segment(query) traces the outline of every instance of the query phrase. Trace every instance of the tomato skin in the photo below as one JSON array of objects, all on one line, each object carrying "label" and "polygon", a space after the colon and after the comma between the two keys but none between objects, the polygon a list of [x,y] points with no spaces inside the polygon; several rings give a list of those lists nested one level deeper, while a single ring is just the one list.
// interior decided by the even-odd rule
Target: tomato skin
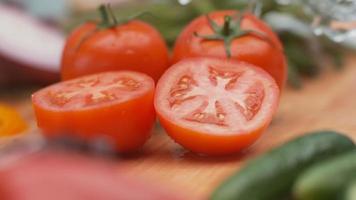
[{"label": "tomato skin", "polygon": [[171,121],[168,120],[164,117],[158,113],[157,115],[160,122],[170,137],[185,148],[191,150],[192,152],[199,153],[212,156],[227,155],[235,153],[240,151],[252,145],[262,134],[269,124],[267,121],[266,124],[252,132],[246,133],[241,133],[241,135],[220,136],[218,135],[209,135],[205,133],[182,127],[177,125]]},{"label": "tomato skin", "polygon": [[[246,63],[233,61],[210,58],[191,58],[179,62],[166,71],[158,83],[156,89],[155,99],[154,102],[157,115],[161,124],[171,138],[188,150],[196,153],[214,156],[221,155],[227,155],[236,153],[250,146],[256,142],[267,128],[272,120],[272,118],[277,109],[279,102],[279,89],[273,78],[269,76],[266,72],[252,65]],[[167,111],[163,101],[170,98],[164,91],[167,86],[172,84],[171,77],[179,76],[174,72],[181,71],[190,71],[189,68],[179,69],[186,65],[190,65],[191,69],[203,65],[204,61],[207,66],[212,66],[220,62],[222,66],[231,65],[230,68],[239,68],[233,65],[243,65],[247,68],[254,68],[255,72],[268,81],[270,85],[266,93],[271,92],[271,98],[265,97],[267,102],[265,103],[268,111],[264,110],[264,118],[251,128],[245,129],[244,125],[237,131],[231,128],[225,133],[219,133],[219,131],[214,129],[208,132],[206,128],[202,128],[207,124],[201,124],[199,128],[189,126],[190,125],[179,122],[174,114]],[[213,92],[213,88],[208,88],[208,90]],[[238,119],[234,121],[237,123],[242,119]],[[216,96],[212,96],[208,98],[216,98]],[[197,70],[203,74],[200,69]],[[234,113],[238,111],[230,111]],[[186,97],[188,100],[189,96]]]},{"label": "tomato skin", "polygon": [[45,88],[33,94],[32,99],[33,106],[37,120],[38,127],[42,129],[44,135],[49,138],[64,135],[72,136],[89,141],[102,138],[110,140],[119,152],[128,152],[138,150],[147,140],[151,134],[151,130],[155,121],[155,111],[153,106],[154,90],[154,84],[151,78],[151,90],[139,97],[122,102],[93,108],[64,110],[52,110],[42,105],[41,100],[45,92],[49,90]]},{"label": "tomato skin", "polygon": [[[242,21],[241,28],[244,30],[251,30],[260,32],[266,35],[274,45],[253,36],[245,36],[234,39],[231,45],[231,59],[239,61],[244,61],[260,67],[267,71],[276,81],[279,87],[283,88],[285,84],[287,72],[287,67],[282,45],[276,34],[263,22],[252,14],[247,13]],[[223,42],[221,41],[208,41],[194,35],[195,32],[201,35],[209,35],[213,33],[209,25],[205,15],[197,18],[187,25],[177,39],[174,47],[172,63],[176,63],[183,59],[191,57],[210,57],[227,58]],[[211,19],[221,26],[223,23],[224,16],[236,14],[238,12],[231,10],[225,10],[208,13]]]},{"label": "tomato skin", "polygon": [[63,81],[74,78],[79,76],[106,71],[123,70],[131,70],[141,72],[147,74],[157,81],[169,65],[169,57],[167,48],[165,42],[157,30],[147,23],[137,20],[132,20],[127,23],[111,28],[101,30],[97,30],[97,24],[93,22],[88,22],[82,25],[72,32],[68,38],[64,49],[61,64],[61,73]]}]

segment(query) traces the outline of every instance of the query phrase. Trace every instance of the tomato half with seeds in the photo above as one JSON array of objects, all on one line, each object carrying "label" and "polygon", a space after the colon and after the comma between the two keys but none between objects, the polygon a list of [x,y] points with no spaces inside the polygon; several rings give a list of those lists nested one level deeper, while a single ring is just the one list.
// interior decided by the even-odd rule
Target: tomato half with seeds
[{"label": "tomato half with seeds", "polygon": [[153,105],[154,89],[154,80],[145,74],[128,71],[120,71],[118,72],[106,72],[87,76],[55,84],[39,91],[33,94],[32,101],[38,125],[47,137],[57,137],[65,134],[71,136],[88,141],[94,141],[97,139],[104,139],[113,143],[117,150],[121,152],[133,151],[141,147],[150,136],[150,132],[155,120],[155,113]]},{"label": "tomato half with seeds", "polygon": [[231,10],[222,10],[213,12],[195,19],[188,25],[184,29],[176,41],[174,48],[172,62],[175,63],[183,59],[191,57],[215,57],[224,59],[229,58],[234,60],[247,62],[262,68],[270,74],[276,81],[280,88],[283,88],[286,80],[287,67],[282,45],[277,35],[273,32],[271,28],[251,13],[241,13]]},{"label": "tomato half with seeds", "polygon": [[253,144],[260,136],[270,123],[275,112],[279,101],[279,89],[273,78],[263,70],[248,63],[210,58],[196,58],[192,59],[187,59],[177,63],[167,70],[158,83],[155,98],[155,108],[160,121],[165,130],[175,141],[191,151],[211,155],[218,155],[234,153]]},{"label": "tomato half with seeds", "polygon": [[125,70],[131,70],[141,72],[151,76],[156,82],[169,66],[169,60],[168,49],[163,38],[155,28],[145,22],[138,20],[128,20],[120,21],[113,16],[108,14],[108,8],[104,6],[101,11],[104,15],[102,21],[96,22],[87,22],[80,26],[69,35],[63,53],[61,64],[61,74],[63,81],[85,75],[108,71]]}]

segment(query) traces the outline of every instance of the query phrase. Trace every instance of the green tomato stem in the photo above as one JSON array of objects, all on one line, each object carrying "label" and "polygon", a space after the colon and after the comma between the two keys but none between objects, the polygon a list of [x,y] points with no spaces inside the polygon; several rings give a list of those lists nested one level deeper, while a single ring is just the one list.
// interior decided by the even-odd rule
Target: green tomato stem
[{"label": "green tomato stem", "polygon": [[224,24],[222,30],[222,34],[225,36],[230,36],[231,28],[231,16],[226,15],[224,18]]}]

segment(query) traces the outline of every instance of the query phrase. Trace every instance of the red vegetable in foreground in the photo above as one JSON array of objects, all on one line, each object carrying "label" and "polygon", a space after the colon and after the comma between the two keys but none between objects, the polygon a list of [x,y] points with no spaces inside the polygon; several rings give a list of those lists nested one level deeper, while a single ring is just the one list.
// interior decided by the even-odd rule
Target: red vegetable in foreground
[{"label": "red vegetable in foreground", "polygon": [[249,13],[240,13],[236,11],[229,10],[212,12],[205,16],[200,16],[187,25],[176,41],[173,54],[173,64],[185,58],[206,56],[211,57],[224,58],[230,58],[234,60],[247,62],[262,68],[270,74],[276,81],[279,87],[283,88],[286,78],[287,67],[282,45],[277,36],[266,24],[255,16]]},{"label": "red vegetable in foreground", "polygon": [[153,79],[146,75],[137,72],[123,71],[117,72],[106,72],[98,74],[86,76],[52,85],[33,94],[32,101],[38,125],[42,129],[45,136],[50,137],[58,137],[67,134],[72,137],[77,137],[86,141],[93,142],[98,139],[106,139],[120,152],[134,151],[141,147],[150,136],[150,132],[155,120],[155,113],[153,105],[154,91],[154,83]]},{"label": "red vegetable in foreground", "polygon": [[225,154],[234,153],[253,144],[260,136],[272,120],[272,116],[276,111],[279,99],[279,89],[273,78],[264,71],[250,64],[239,62],[209,58],[197,58],[193,59],[189,59],[179,62],[166,71],[158,83],[155,98],[155,105],[156,111],[162,125],[170,136],[177,142],[186,148],[195,152],[212,155]]},{"label": "red vegetable in foreground", "polygon": [[46,152],[28,156],[19,160],[0,167],[0,199],[5,200],[102,200],[165,200],[170,199],[175,200],[182,199],[178,195],[167,191],[160,187],[156,187],[150,182],[149,184],[130,176],[125,175],[125,169],[103,161],[94,159],[90,159],[79,155],[69,155],[62,153],[50,153]]}]

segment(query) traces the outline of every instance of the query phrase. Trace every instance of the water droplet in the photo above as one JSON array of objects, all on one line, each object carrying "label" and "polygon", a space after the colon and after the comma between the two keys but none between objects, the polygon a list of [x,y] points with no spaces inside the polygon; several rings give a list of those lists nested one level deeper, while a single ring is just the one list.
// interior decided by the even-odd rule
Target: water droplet
[{"label": "water droplet", "polygon": [[178,0],[178,3],[184,6],[189,4],[192,0]]}]

